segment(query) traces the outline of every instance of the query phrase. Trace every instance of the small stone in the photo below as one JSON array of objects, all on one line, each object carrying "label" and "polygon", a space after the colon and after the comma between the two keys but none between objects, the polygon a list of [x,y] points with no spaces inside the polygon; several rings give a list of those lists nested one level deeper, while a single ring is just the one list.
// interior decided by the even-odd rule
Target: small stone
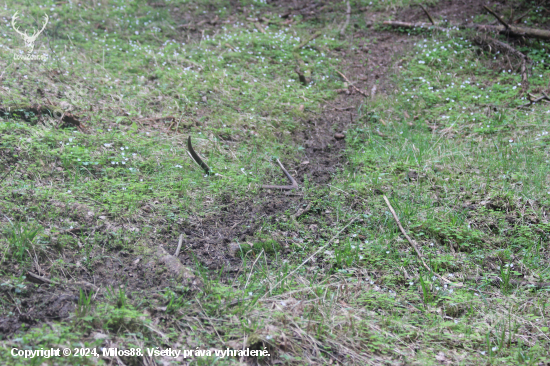
[{"label": "small stone", "polygon": [[93,338],[96,340],[107,339],[110,337],[107,335],[102,333],[96,332],[98,333],[94,333]]},{"label": "small stone", "polygon": [[229,253],[232,257],[236,257],[240,250],[240,246],[238,243],[234,242],[233,242],[229,244],[228,249]]},{"label": "small stone", "polygon": [[345,137],[346,136],[342,133],[336,133],[334,136],[335,139],[340,140],[344,139]]}]

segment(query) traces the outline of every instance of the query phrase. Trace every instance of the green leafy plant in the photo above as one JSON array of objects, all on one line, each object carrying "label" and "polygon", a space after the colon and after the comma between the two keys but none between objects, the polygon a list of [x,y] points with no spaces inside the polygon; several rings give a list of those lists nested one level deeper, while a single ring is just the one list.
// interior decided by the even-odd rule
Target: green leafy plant
[{"label": "green leafy plant", "polygon": [[433,295],[432,295],[430,283],[423,278],[425,276],[421,275],[419,277],[420,286],[421,284],[423,302],[425,306],[426,306],[432,303],[433,299]]},{"label": "green leafy plant", "polygon": [[28,251],[34,247],[34,242],[42,228],[29,223],[16,222],[15,224],[13,223],[8,227],[6,235],[9,245],[9,249],[12,257],[19,262],[23,262],[28,254]]},{"label": "green leafy plant", "polygon": [[85,320],[90,320],[90,319],[89,315],[91,310],[93,293],[91,292],[87,294],[84,290],[80,289],[79,292],[79,297],[76,309],[76,316]]}]

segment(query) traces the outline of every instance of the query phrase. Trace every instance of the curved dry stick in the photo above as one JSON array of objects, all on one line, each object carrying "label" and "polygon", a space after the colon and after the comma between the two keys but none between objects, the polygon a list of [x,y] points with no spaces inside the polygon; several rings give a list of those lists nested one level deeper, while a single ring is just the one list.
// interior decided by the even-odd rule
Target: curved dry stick
[{"label": "curved dry stick", "polygon": [[351,83],[351,82],[344,74],[337,70],[335,71],[351,86],[359,93],[365,97],[368,97],[368,95],[364,92]]},{"label": "curved dry stick", "polygon": [[520,58],[521,61],[520,66],[520,70],[522,77],[522,89],[523,91],[527,90],[528,84],[527,67],[527,63],[532,63],[529,57],[508,44],[490,37],[486,36],[479,36],[474,38],[475,41],[480,44],[484,44],[489,46],[492,45],[497,49]]},{"label": "curved dry stick", "polygon": [[415,251],[419,259],[425,268],[439,278],[444,282],[448,283],[452,283],[452,282],[438,274],[433,271],[425,262],[423,257],[421,253],[417,247],[415,242],[409,236],[404,229],[396,213],[388,199],[384,194],[383,198],[391,212],[400,230],[407,240],[412,247]]},{"label": "curved dry stick", "polygon": [[347,2],[346,20],[340,31],[340,34],[343,36],[345,33],[345,31],[348,26],[350,21],[351,9],[350,5],[349,0]]},{"label": "curved dry stick", "polygon": [[292,184],[292,185],[285,186],[267,185],[262,185],[261,188],[268,189],[280,189],[287,190],[298,189],[298,185],[296,181],[295,180],[284,167],[278,158],[277,161],[279,165],[285,174]]},{"label": "curved dry stick", "polygon": [[206,174],[210,174],[211,172],[209,166],[205,163],[203,161],[200,157],[194,150],[191,143],[191,138],[189,135],[188,140],[188,149],[190,154],[192,158],[206,173]]},{"label": "curved dry stick", "polygon": [[490,13],[504,26],[506,30],[509,30],[510,28],[510,26],[497,14],[487,6],[485,5],[482,6]]},{"label": "curved dry stick", "polygon": [[422,4],[419,4],[419,5],[422,9],[432,24],[432,25],[436,25],[436,24],[430,13],[428,11]]}]

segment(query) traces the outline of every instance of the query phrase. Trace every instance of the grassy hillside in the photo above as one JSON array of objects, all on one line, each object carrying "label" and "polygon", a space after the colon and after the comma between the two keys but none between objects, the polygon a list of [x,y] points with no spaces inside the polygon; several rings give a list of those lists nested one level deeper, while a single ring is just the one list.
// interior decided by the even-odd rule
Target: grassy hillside
[{"label": "grassy hillside", "polygon": [[[528,101],[550,92],[548,46],[545,40],[497,38],[529,56],[527,84],[522,78],[517,58],[476,43],[477,35],[470,31],[395,30],[381,24],[383,20],[427,21],[419,3],[426,5],[437,21],[489,23],[495,19],[476,3],[457,8],[446,2],[360,0],[348,2],[264,1],[94,1],[88,2],[7,2],[1,8],[0,75],[0,349],[5,364],[231,365],[235,364],[344,365],[419,364],[544,364],[550,362],[548,309],[550,222],[550,129],[548,100]],[[492,7],[509,19],[531,10],[518,21],[523,25],[548,29],[547,9],[538,2],[509,1]],[[17,60],[29,50],[11,23],[17,10],[16,28],[31,34],[49,22],[34,43],[34,54],[46,60]],[[71,357],[13,357],[13,350],[71,349]],[[289,185],[279,161],[300,186],[295,190],[267,189],[264,185]],[[188,141],[211,169],[207,173],[188,155]],[[110,348],[142,350],[143,355],[102,353]],[[259,357],[238,355],[243,348],[268,353]],[[155,347],[183,351],[179,354],[154,354]],[[76,355],[79,348],[90,349],[90,354]],[[228,349],[238,353],[215,354]]]}]

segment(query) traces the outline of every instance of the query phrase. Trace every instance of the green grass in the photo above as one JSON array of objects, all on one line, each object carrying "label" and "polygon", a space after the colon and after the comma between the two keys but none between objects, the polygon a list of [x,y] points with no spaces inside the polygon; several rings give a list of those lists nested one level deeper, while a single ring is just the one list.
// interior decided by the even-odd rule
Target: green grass
[{"label": "green grass", "polygon": [[[173,279],[167,286],[144,291],[132,289],[130,275],[158,278],[168,269],[153,263],[157,246],[177,239],[181,231],[241,201],[248,207],[262,195],[260,184],[286,184],[274,158],[293,165],[304,160],[303,149],[293,144],[293,135],[322,113],[322,105],[346,85],[337,73],[347,63],[337,51],[359,46],[364,40],[338,35],[346,4],[336,3],[320,19],[304,21],[298,16],[290,26],[261,1],[241,1],[250,14],[238,14],[228,1],[177,2],[178,11],[136,2],[77,3],[7,4],[3,10],[8,36],[2,40],[0,63],[3,69],[1,106],[17,109],[26,104],[49,101],[81,117],[86,130],[57,127],[59,116],[40,121],[29,112],[23,119],[7,112],[0,120],[0,200],[2,208],[0,235],[0,317],[19,318],[34,297],[66,287],[75,297],[68,318],[22,325],[15,335],[0,339],[0,352],[57,347],[104,347],[202,350],[251,348],[271,353],[257,361],[262,364],[384,364],[407,360],[413,364],[537,364],[548,361],[548,287],[518,286],[517,281],[550,282],[548,255],[550,224],[548,106],[543,104],[522,109],[521,79],[504,56],[487,53],[471,43],[466,36],[416,35],[414,48],[395,60],[391,80],[396,89],[355,106],[358,116],[346,132],[346,164],[329,185],[303,184],[299,206],[262,218],[245,239],[230,238],[240,264],[237,269],[209,268],[204,258],[195,258],[192,268],[198,279],[195,285]],[[22,30],[38,26],[45,11],[51,16],[47,31],[38,38],[34,52],[49,54],[46,62],[13,61],[13,53],[24,49],[22,39],[9,28],[11,12],[19,9]],[[548,45],[531,40],[522,48],[534,61],[527,89],[537,95],[548,86]],[[97,356],[24,360],[7,355],[7,364],[108,364],[108,360]],[[380,194],[387,195],[409,235],[419,244],[428,271],[404,238]],[[223,20],[233,15],[239,23],[205,28],[204,33],[182,31],[181,25],[195,25],[215,13]],[[418,3],[409,1],[356,1],[350,5],[384,12]],[[95,289],[75,280],[105,275],[108,263],[117,276],[111,284]],[[187,156],[187,135],[215,173],[209,176]],[[238,365],[239,357],[217,358],[214,354],[191,359],[193,365]],[[29,283],[27,271],[37,272],[43,266],[53,284]],[[248,18],[251,14],[265,17],[263,34]],[[294,47],[316,31],[323,34],[298,51]],[[367,29],[359,12],[350,21],[360,30]],[[309,72],[306,86],[299,82],[296,67]],[[121,356],[125,365],[142,364],[142,358]],[[310,204],[310,210],[296,219],[291,215]],[[155,362],[184,362],[155,355]],[[528,22],[543,22],[534,15]]]}]

